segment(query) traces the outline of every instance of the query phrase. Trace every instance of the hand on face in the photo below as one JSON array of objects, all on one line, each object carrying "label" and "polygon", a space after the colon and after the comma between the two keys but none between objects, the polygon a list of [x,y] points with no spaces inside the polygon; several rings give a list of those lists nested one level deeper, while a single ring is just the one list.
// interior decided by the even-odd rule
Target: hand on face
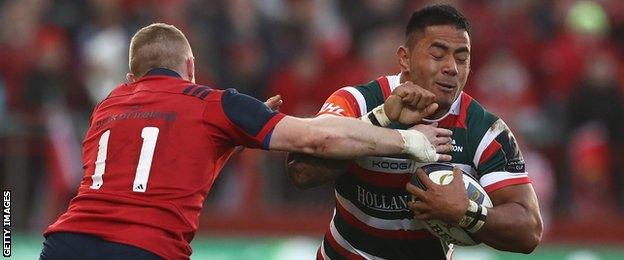
[{"label": "hand on face", "polygon": [[417,175],[420,180],[425,186],[426,190],[421,189],[410,183],[406,183],[406,190],[416,199],[408,203],[409,208],[414,211],[415,218],[421,220],[438,219],[451,224],[458,224],[468,208],[468,201],[467,192],[465,188],[461,170],[456,167],[453,170],[453,179],[448,185],[439,185],[434,183],[420,167],[417,171]]},{"label": "hand on face", "polygon": [[433,102],[436,96],[432,93],[411,82],[407,81],[396,87],[390,96],[386,100],[384,103],[384,110],[391,121],[397,121],[403,124],[414,124],[419,122],[424,118],[430,115],[436,111],[439,106]]}]

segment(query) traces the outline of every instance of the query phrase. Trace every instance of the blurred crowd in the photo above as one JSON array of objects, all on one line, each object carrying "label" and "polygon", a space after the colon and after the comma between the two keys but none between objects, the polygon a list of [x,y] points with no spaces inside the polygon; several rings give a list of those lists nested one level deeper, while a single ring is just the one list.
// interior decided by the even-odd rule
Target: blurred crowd
[{"label": "blurred crowd", "polygon": [[[216,1],[182,0],[0,0],[0,178],[3,187],[14,190],[16,227],[39,231],[64,208],[74,193],[82,175],[81,144],[92,108],[126,77],[129,39],[136,30],[153,22],[164,22],[176,25],[187,35],[194,49],[198,82],[217,88],[232,88],[261,99],[280,93],[285,102],[280,111],[297,116],[313,116],[330,93],[343,86],[364,83],[383,75],[398,73],[395,51],[404,41],[404,27],[413,10],[439,1],[364,0],[220,0]],[[519,140],[528,168],[546,217],[584,218],[610,214],[624,214],[624,2],[617,0],[453,0],[447,1],[460,9],[472,23],[472,70],[465,91],[507,122]],[[284,172],[284,155],[277,153],[260,154],[246,152],[229,162],[207,203],[223,211],[234,210],[250,196],[258,199],[261,206],[278,207],[296,204],[331,208],[333,194],[329,185],[316,189],[303,191],[293,188]]]}]

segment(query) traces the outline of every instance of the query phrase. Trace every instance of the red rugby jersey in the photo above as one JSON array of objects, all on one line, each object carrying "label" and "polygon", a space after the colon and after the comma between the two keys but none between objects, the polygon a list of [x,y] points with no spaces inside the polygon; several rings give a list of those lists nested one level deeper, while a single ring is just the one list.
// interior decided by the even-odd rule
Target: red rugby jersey
[{"label": "red rugby jersey", "polygon": [[190,243],[198,227],[198,219],[203,202],[223,166],[227,161],[235,146],[242,145],[247,147],[268,149],[272,130],[285,115],[273,111],[256,99],[239,93],[232,89],[216,90],[181,79],[177,73],[166,69],[153,69],[135,83],[120,85],[95,108],[83,145],[83,161],[84,175],[76,197],[70,202],[68,210],[44,232],[44,236],[57,232],[76,232],[94,235],[106,240],[135,246],[147,250],[167,259],[188,259],[191,253]]}]

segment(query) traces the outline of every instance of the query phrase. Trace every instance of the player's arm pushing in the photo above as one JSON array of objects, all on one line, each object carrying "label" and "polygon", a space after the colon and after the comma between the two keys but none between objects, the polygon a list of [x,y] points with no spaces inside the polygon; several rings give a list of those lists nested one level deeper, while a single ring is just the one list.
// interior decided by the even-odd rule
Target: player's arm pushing
[{"label": "player's arm pushing", "polygon": [[[214,113],[214,111],[204,111],[204,122],[213,127],[217,127],[229,142],[234,145],[284,151],[306,153],[322,157],[328,157],[346,159],[369,155],[406,154],[414,158],[422,158],[426,160],[436,160],[438,155],[433,147],[422,134],[412,130],[392,130],[374,126],[359,120],[334,117],[325,117],[306,119],[287,116],[271,110],[268,106],[254,98],[240,93],[233,89],[222,91],[221,98],[222,113]],[[223,135],[215,134],[219,139]],[[357,129],[362,131],[352,131]]]},{"label": "player's arm pushing", "polygon": [[[406,82],[395,89],[390,97],[383,104],[362,117],[362,120],[376,125],[385,126],[392,121],[397,121],[406,124],[412,124],[421,120],[432,113],[437,109],[437,104],[433,103],[435,96],[429,92],[415,85],[410,82]],[[287,160],[287,171],[294,185],[300,188],[308,188],[317,186],[333,180],[342,174],[347,169],[348,161],[324,159],[305,154],[297,153],[289,153]],[[429,143],[434,145],[436,152],[440,154],[438,160],[443,161],[447,161],[451,159],[449,155],[441,154],[451,151],[450,140],[451,131],[433,126],[423,126],[425,125],[414,128],[427,139]],[[358,129],[359,132],[365,132],[365,129]]]}]

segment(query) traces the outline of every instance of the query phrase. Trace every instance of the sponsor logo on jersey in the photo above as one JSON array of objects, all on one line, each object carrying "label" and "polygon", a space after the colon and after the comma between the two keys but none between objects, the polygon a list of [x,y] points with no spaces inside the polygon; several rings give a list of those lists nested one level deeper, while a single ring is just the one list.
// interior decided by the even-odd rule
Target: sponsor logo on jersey
[{"label": "sponsor logo on jersey", "polygon": [[387,212],[398,212],[409,211],[407,204],[411,199],[411,195],[401,195],[391,196],[383,194],[380,194],[370,191],[359,185],[357,185],[357,201],[363,205],[371,209]]},{"label": "sponsor logo on jersey", "polygon": [[371,163],[372,164],[372,168],[389,169],[396,170],[406,170],[411,168],[413,164],[411,161],[407,162],[393,162],[378,160],[372,160]]},{"label": "sponsor logo on jersey", "polygon": [[404,174],[413,172],[418,166],[416,162],[412,160],[408,159],[395,158],[387,157],[382,157],[370,156],[356,160],[357,165],[365,169],[372,171],[386,173]]},{"label": "sponsor logo on jersey", "polygon": [[452,139],[451,142],[452,147],[451,150],[453,152],[463,152],[463,146],[456,145],[456,143],[455,139]]},{"label": "sponsor logo on jersey", "polygon": [[338,114],[342,115],[344,111],[341,107],[330,102],[328,102],[323,105],[320,111],[320,113],[331,113]]}]

